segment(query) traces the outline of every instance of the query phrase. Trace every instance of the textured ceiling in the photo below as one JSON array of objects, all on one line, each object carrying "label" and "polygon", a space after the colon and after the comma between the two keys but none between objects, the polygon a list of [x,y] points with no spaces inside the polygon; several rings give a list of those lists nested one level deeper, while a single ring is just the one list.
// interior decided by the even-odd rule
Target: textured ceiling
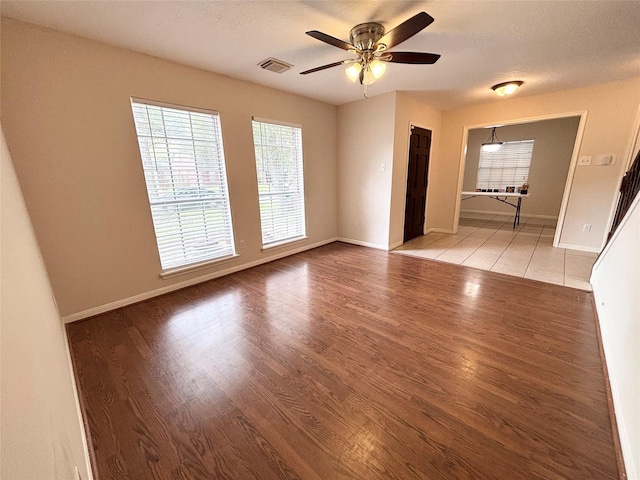
[{"label": "textured ceiling", "polygon": [[[350,54],[305,35],[306,30],[318,30],[347,41],[350,28],[359,22],[376,21],[383,23],[388,30],[422,10],[435,18],[434,24],[392,50],[440,53],[443,57],[434,65],[412,65],[390,64],[384,77],[369,88],[369,96],[396,90],[405,91],[422,101],[442,110],[497,100],[489,86],[510,79],[524,80],[525,84],[516,95],[523,96],[640,76],[640,1],[478,1],[318,1],[11,1],[3,0],[1,6],[3,15],[234,77],[336,104],[362,99],[362,87],[348,82],[342,66],[305,76],[298,75],[300,71],[347,58]],[[292,69],[282,74],[261,70],[255,65],[266,57],[275,57],[293,65]]]}]

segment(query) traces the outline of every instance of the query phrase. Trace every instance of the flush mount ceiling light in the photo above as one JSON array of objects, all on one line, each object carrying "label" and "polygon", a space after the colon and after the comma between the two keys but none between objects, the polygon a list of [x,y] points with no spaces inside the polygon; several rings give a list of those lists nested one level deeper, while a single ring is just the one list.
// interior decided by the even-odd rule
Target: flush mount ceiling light
[{"label": "flush mount ceiling light", "polygon": [[482,150],[488,152],[494,152],[500,149],[501,145],[505,142],[499,140],[496,134],[496,128],[498,127],[493,127],[490,137],[488,138],[486,142],[482,143]]},{"label": "flush mount ceiling light", "polygon": [[509,81],[492,86],[491,88],[495,91],[497,95],[502,96],[506,96],[512,94],[525,82],[521,81]]}]

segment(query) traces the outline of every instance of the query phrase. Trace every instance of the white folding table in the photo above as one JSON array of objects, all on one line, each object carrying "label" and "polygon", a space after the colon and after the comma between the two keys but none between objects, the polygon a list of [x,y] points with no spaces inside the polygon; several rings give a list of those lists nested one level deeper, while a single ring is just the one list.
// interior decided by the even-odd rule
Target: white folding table
[{"label": "white folding table", "polygon": [[[487,197],[512,206],[516,210],[514,219],[513,228],[515,229],[516,225],[519,225],[521,205],[522,199],[530,197],[532,193],[522,194],[515,192],[488,192],[466,191],[462,191],[462,200],[465,200],[476,197]],[[516,203],[512,203],[506,199],[517,199]]]}]

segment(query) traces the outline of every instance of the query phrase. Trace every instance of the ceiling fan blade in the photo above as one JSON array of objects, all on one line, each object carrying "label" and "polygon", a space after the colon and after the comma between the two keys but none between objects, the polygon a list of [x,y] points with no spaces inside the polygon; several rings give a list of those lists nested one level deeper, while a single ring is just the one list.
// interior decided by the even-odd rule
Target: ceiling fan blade
[{"label": "ceiling fan blade", "polygon": [[353,45],[331,36],[316,30],[304,32],[308,35],[316,39],[328,44],[348,51],[351,50],[357,50]]},{"label": "ceiling fan blade", "polygon": [[349,59],[337,62],[336,62],[318,67],[308,70],[299,73],[302,75],[304,75],[312,73],[337,66],[344,64],[352,63],[356,61],[356,59]]},{"label": "ceiling fan blade", "polygon": [[383,44],[389,49],[401,43],[419,32],[431,24],[434,20],[431,16],[424,12],[421,12],[412,17],[385,34],[385,35],[376,42],[376,45]]},{"label": "ceiling fan blade", "polygon": [[442,56],[438,54],[427,53],[413,52],[385,52],[385,56],[387,55],[391,55],[391,58],[387,60],[384,60],[384,56],[381,60],[390,62],[394,63],[417,64],[433,64]]}]

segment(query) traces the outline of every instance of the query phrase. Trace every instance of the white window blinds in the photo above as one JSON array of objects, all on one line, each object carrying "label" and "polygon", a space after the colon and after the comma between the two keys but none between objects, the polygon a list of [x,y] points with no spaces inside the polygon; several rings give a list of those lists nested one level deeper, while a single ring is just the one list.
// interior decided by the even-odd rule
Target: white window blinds
[{"label": "white window blinds", "polygon": [[498,150],[494,152],[485,151],[481,149],[478,168],[477,183],[476,188],[481,189],[505,189],[509,186],[517,187],[528,181],[529,170],[534,144],[534,140],[523,140],[519,141],[506,142],[502,144]]},{"label": "white window blinds", "polygon": [[270,123],[253,119],[253,130],[261,220],[263,246],[281,242],[305,236],[305,213],[303,171],[302,132],[300,127]]},{"label": "white window blinds", "polygon": [[132,107],[158,248],[163,271],[229,256],[235,254],[219,114],[215,112],[169,106],[132,99]]}]

